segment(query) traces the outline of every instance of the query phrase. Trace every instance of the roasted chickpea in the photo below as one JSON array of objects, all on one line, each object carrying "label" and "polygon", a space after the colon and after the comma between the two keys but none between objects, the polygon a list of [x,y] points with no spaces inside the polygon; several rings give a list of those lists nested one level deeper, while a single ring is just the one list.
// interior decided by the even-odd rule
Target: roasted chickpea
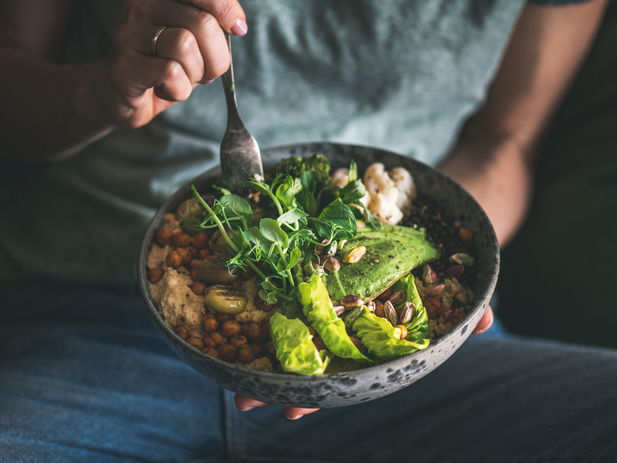
[{"label": "roasted chickpea", "polygon": [[193,337],[192,338],[188,338],[187,341],[189,344],[197,349],[203,349],[204,345],[203,340],[199,338]]},{"label": "roasted chickpea", "polygon": [[185,340],[188,338],[189,331],[187,327],[183,325],[181,325],[174,330],[176,334],[180,337]]},{"label": "roasted chickpea", "polygon": [[204,283],[197,281],[196,283],[195,281],[191,287],[192,291],[197,295],[204,295],[206,289],[206,285]]},{"label": "roasted chickpea", "polygon": [[249,344],[252,349],[254,353],[256,358],[262,356],[265,352],[264,348],[261,344],[255,343],[251,343]]},{"label": "roasted chickpea", "polygon": [[208,247],[209,241],[209,240],[208,236],[204,233],[197,233],[193,238],[193,246],[199,250],[201,250]]},{"label": "roasted chickpea", "polygon": [[164,274],[164,270],[160,268],[157,267],[155,268],[148,269],[147,273],[148,279],[150,283],[155,284],[157,283],[163,278]]},{"label": "roasted chickpea", "polygon": [[172,233],[169,229],[165,228],[161,228],[155,235],[154,239],[156,243],[163,247],[171,244],[173,240],[173,235]]},{"label": "roasted chickpea", "polygon": [[241,334],[246,337],[250,336],[249,335],[249,323],[242,323],[241,326]]},{"label": "roasted chickpea", "polygon": [[214,341],[217,346],[221,346],[223,344],[224,340],[224,339],[221,334],[215,331],[216,332],[213,332],[209,333],[209,337]]},{"label": "roasted chickpea", "polygon": [[253,340],[254,341],[260,341],[264,339],[265,335],[264,331],[263,330],[263,326],[260,324],[254,322],[249,325],[249,338]]},{"label": "roasted chickpea", "polygon": [[228,314],[224,314],[218,313],[217,312],[216,317],[219,322],[219,323],[223,323],[233,318],[232,317],[232,316]]},{"label": "roasted chickpea", "polygon": [[179,232],[181,233],[176,233],[173,237],[173,244],[177,247],[181,248],[185,248],[191,245],[192,243],[192,238],[187,234],[183,232]]},{"label": "roasted chickpea", "polygon": [[272,311],[275,306],[276,305],[268,303],[258,296],[257,295],[254,302],[257,309],[266,312]]},{"label": "roasted chickpea", "polygon": [[208,315],[206,315],[202,320],[202,326],[203,330],[207,333],[210,333],[216,331],[219,325],[217,320],[213,317],[208,317]]},{"label": "roasted chickpea", "polygon": [[191,256],[191,259],[195,259],[196,258],[199,251],[196,250],[198,249],[192,246],[187,246],[185,249],[188,251]]},{"label": "roasted chickpea", "polygon": [[246,364],[251,362],[255,360],[255,355],[253,351],[250,346],[246,345],[244,345],[239,349],[238,354],[238,360],[243,363]]},{"label": "roasted chickpea", "polygon": [[201,350],[203,352],[215,358],[219,358],[219,356],[217,350],[211,347],[207,347]]},{"label": "roasted chickpea", "polygon": [[223,323],[222,328],[222,333],[224,337],[230,338],[239,334],[240,334],[241,330],[241,325],[237,322],[234,320],[228,320]]},{"label": "roasted chickpea", "polygon": [[220,358],[225,361],[230,363],[235,361],[238,355],[238,348],[231,344],[225,344],[220,347],[218,353]]},{"label": "roasted chickpea", "polygon": [[218,347],[214,340],[209,336],[207,334],[203,339],[205,349],[206,348],[214,348]]},{"label": "roasted chickpea", "polygon": [[230,343],[234,345],[239,348],[240,348],[245,345],[248,345],[248,341],[246,337],[242,335],[239,334],[234,336],[230,339]]},{"label": "roasted chickpea", "polygon": [[190,270],[190,275],[192,280],[196,282],[199,281],[200,281],[197,269],[194,269]]},{"label": "roasted chickpea", "polygon": [[182,265],[182,256],[177,252],[179,251],[174,250],[169,253],[166,258],[166,263],[169,267],[178,268]]},{"label": "roasted chickpea", "polygon": [[460,237],[462,241],[467,242],[471,242],[473,238],[473,234],[471,229],[462,227],[458,230],[459,237]]},{"label": "roasted chickpea", "polygon": [[201,260],[205,259],[210,256],[211,256],[211,254],[210,250],[206,248],[207,249],[203,249],[199,250],[198,254],[198,258]]},{"label": "roasted chickpea", "polygon": [[179,248],[175,250],[181,257],[182,260],[181,265],[188,266],[191,260],[191,256],[187,249],[183,248]]},{"label": "roasted chickpea", "polygon": [[189,263],[189,269],[192,270],[193,270],[200,266],[198,265],[202,262],[200,261],[202,260],[193,258]]},{"label": "roasted chickpea", "polygon": [[269,340],[265,345],[265,352],[268,354],[276,354],[276,350],[271,340]]}]

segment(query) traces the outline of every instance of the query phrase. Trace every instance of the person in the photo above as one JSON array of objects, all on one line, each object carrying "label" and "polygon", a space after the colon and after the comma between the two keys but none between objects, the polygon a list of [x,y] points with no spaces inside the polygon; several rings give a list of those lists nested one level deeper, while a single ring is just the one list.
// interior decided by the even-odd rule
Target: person
[{"label": "person", "polygon": [[[322,140],[381,146],[439,166],[476,196],[492,220],[501,246],[509,242],[523,221],[531,196],[531,159],[542,134],[592,42],[607,1],[599,0],[558,7],[510,0],[443,2],[314,1],[254,0],[240,4],[234,0],[156,0],[100,1],[38,0],[25,4],[12,0],[1,3],[1,27],[2,94],[2,209],[7,217],[0,228],[1,335],[0,388],[0,461],[382,461],[403,456],[423,461],[612,460],[616,452],[614,384],[617,377],[617,352],[514,337],[474,336],[442,367],[399,393],[358,406],[318,411],[288,408],[287,418],[306,417],[291,426],[279,409],[222,391],[174,358],[152,328],[134,288],[134,260],[142,232],[157,206],[183,183],[214,164],[225,121],[222,90],[212,83],[230,65],[223,30],[233,35],[236,80],[242,117],[261,146]],[[486,331],[493,318],[489,310],[476,331]]]}]

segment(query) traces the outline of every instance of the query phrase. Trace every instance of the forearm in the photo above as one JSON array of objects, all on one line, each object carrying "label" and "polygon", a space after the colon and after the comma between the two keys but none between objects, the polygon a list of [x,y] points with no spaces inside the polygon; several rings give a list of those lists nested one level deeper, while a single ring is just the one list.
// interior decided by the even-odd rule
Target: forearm
[{"label": "forearm", "polygon": [[501,246],[505,245],[514,235],[524,220],[531,197],[534,158],[546,127],[584,59],[596,33],[607,0],[594,0],[584,4],[559,7],[541,7],[528,4],[522,12],[498,72],[488,93],[486,103],[466,125],[451,155],[442,166],[443,170],[466,188],[485,209],[495,228]]},{"label": "forearm", "polygon": [[0,50],[0,58],[4,70],[0,72],[0,88],[11,90],[2,92],[0,99],[0,121],[3,143],[10,148],[2,151],[2,158],[14,161],[51,161],[73,154],[86,145],[103,136],[112,130],[111,126],[100,121],[89,109],[95,106],[87,100],[93,97],[88,87],[100,64],[94,63],[79,66],[65,67],[31,55],[14,48],[6,47]]},{"label": "forearm", "polygon": [[485,137],[461,139],[451,155],[441,167],[443,171],[464,187],[478,202],[482,206],[492,223],[500,245],[503,246],[508,243],[523,223],[532,194],[532,176],[529,158],[521,151],[516,143],[508,140],[493,140]]}]

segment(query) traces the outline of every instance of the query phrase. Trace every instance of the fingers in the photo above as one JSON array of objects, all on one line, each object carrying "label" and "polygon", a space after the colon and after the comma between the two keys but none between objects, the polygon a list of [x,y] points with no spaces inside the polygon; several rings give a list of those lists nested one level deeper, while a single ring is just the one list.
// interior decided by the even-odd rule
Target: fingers
[{"label": "fingers", "polygon": [[237,394],[234,394],[234,401],[236,408],[240,411],[248,411],[254,408],[259,407],[267,406],[268,404]]},{"label": "fingers", "polygon": [[494,319],[494,314],[492,309],[489,305],[476,327],[472,332],[472,334],[479,334],[483,333],[489,329],[493,323]]},{"label": "fingers", "polygon": [[313,413],[319,410],[320,409],[310,409],[300,408],[286,407],[285,412],[287,418],[291,420],[296,420],[301,418],[305,415]]},{"label": "fingers", "polygon": [[156,47],[156,53],[158,57],[176,61],[181,64],[190,82],[194,83],[202,80],[205,72],[205,64],[195,37],[189,30],[181,28],[171,27],[167,27],[160,34],[157,40]]},{"label": "fingers", "polygon": [[118,91],[128,99],[141,97],[148,88],[159,87],[158,93],[167,101],[182,101],[189,97],[192,90],[192,85],[183,68],[179,62],[157,57],[147,57],[138,53],[127,53],[118,58],[117,65],[112,68],[111,75],[112,83]]},{"label": "fingers", "polygon": [[237,0],[125,0],[122,21],[116,33],[113,46],[95,78],[91,79],[92,111],[98,114],[99,118],[112,125],[127,127],[141,126],[174,103],[187,99],[196,85],[209,83],[228,70],[230,63],[230,55],[223,29],[231,34],[244,35],[247,30],[244,13]]},{"label": "fingers", "polygon": [[[229,68],[230,60],[229,52],[223,30],[235,35],[244,35],[247,31],[244,13],[237,0],[126,0],[123,12],[123,20],[117,32],[114,44],[117,54],[135,52],[151,58],[154,54],[158,57],[179,62],[191,84],[209,82],[223,74]],[[155,54],[151,48],[152,37],[160,26],[166,26],[155,40]]]},{"label": "fingers", "polygon": [[[268,404],[236,394],[234,396],[234,400],[236,408],[240,411],[248,411],[254,408],[259,407],[268,406]],[[302,416],[313,413],[320,409],[307,409],[303,408],[285,407],[285,413],[286,417],[291,420],[296,420],[301,418]]]},{"label": "fingers", "polygon": [[[152,56],[151,42],[154,35],[161,25],[166,26],[155,40],[156,56],[177,61],[182,65],[190,81],[194,83],[215,79],[229,69],[230,59],[227,43],[221,26],[213,15],[190,5],[170,0],[163,0],[160,7],[142,12],[143,4],[122,23],[116,35],[116,48],[132,50],[145,56]],[[139,12],[147,16],[137,16]]]},{"label": "fingers", "polygon": [[178,0],[178,1],[189,4],[212,15],[217,21],[220,26],[231,35],[243,36],[247,33],[248,29],[246,22],[246,18],[243,9],[237,1],[223,0]]},{"label": "fingers", "polygon": [[[201,60],[203,69],[201,75],[191,82],[214,79],[222,74],[229,68],[230,60],[229,52],[224,33],[215,16],[203,10],[198,9],[191,5],[168,1],[170,7],[158,9],[149,20],[150,34],[145,35],[150,38],[160,24],[168,26],[159,36],[157,42],[157,55],[176,60],[184,66],[195,60]],[[138,33],[134,35],[142,41],[135,46],[142,54],[151,55],[150,44],[149,40],[143,42],[142,34]]]}]

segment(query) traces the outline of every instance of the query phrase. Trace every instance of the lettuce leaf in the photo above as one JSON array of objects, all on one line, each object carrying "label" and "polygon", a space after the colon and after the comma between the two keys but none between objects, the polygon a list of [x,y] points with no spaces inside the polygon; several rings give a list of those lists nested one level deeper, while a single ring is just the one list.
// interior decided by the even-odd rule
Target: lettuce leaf
[{"label": "lettuce leaf", "polygon": [[416,308],[416,313],[410,322],[404,325],[408,331],[408,334],[405,340],[420,342],[429,338],[428,317],[426,309],[423,304],[415,283],[414,275],[410,274],[402,279],[401,279],[406,285],[406,300],[414,304]]},{"label": "lettuce leaf", "polygon": [[298,285],[299,296],[299,300],[303,307],[303,312],[308,321],[320,336],[330,351],[339,357],[367,362],[370,360],[358,350],[347,334],[343,320],[339,319],[334,311],[328,292],[321,278],[315,273],[307,282],[303,282]]},{"label": "lettuce leaf", "polygon": [[284,371],[304,375],[319,375],[323,374],[327,367],[330,359],[326,354],[326,350],[318,351],[305,324],[300,319],[289,319],[281,313],[280,309],[275,311],[270,320],[270,328],[272,341],[276,350],[276,354],[283,367]]},{"label": "lettuce leaf", "polygon": [[428,347],[429,343],[428,337],[423,339],[412,340],[408,340],[409,336],[404,339],[400,339],[400,328],[393,327],[388,320],[377,316],[366,308],[364,308],[360,316],[355,322],[353,327],[361,341],[363,345],[367,348],[369,353],[383,360],[389,360],[403,356]]}]

